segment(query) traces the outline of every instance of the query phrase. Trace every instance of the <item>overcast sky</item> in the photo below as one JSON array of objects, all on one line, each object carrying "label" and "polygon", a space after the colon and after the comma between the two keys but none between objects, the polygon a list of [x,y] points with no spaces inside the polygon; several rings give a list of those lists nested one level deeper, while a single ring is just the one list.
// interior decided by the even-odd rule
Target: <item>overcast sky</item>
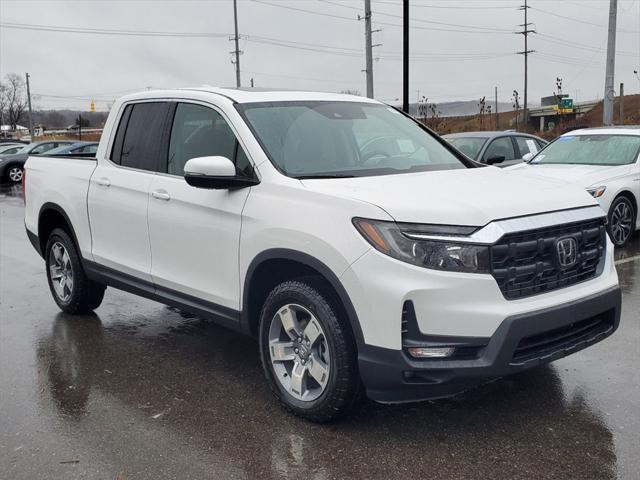
[{"label": "overcast sky", "polygon": [[[235,75],[230,53],[233,49],[233,4],[232,0],[174,1],[51,1],[0,0],[0,74],[30,72],[32,93],[40,95],[36,105],[41,108],[89,108],[89,98],[94,96],[98,110],[105,110],[114,97],[147,87],[175,87],[207,84],[219,86],[235,86]],[[364,59],[364,23],[357,20],[365,0],[238,0],[242,82],[247,87],[252,77],[256,86],[336,91],[351,89],[365,94]],[[514,33],[524,21],[523,12],[517,9],[525,0],[411,0],[411,100],[423,94],[433,101],[476,99],[484,95],[493,98],[494,86],[498,86],[500,101],[509,101],[513,90],[523,91],[523,57],[514,53],[523,50],[523,36]],[[529,102],[554,93],[556,76],[564,79],[564,91],[579,101],[603,96],[609,0],[529,0],[529,20],[538,34],[530,36],[529,48],[537,51],[529,57]],[[374,72],[375,97],[387,101],[401,98],[402,0],[372,0],[374,32],[375,55]],[[624,81],[627,93],[638,93],[640,82],[632,70],[640,70],[640,0],[619,0],[616,70],[616,85]],[[157,32],[152,36],[139,36],[140,32]],[[81,29],[92,33],[61,31]]]}]

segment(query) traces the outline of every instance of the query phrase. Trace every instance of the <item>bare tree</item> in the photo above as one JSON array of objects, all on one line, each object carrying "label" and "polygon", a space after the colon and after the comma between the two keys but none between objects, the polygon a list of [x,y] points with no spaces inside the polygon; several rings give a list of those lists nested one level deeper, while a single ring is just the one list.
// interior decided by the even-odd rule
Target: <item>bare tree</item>
[{"label": "bare tree", "polygon": [[484,95],[481,99],[480,97],[479,103],[477,105],[479,109],[479,123],[482,127],[483,122],[483,118],[486,111],[486,98]]},{"label": "bare tree", "polygon": [[23,120],[26,112],[27,106],[26,88],[24,78],[14,73],[6,74],[5,82],[0,82],[0,110],[3,121],[7,123],[13,131],[17,125]]}]

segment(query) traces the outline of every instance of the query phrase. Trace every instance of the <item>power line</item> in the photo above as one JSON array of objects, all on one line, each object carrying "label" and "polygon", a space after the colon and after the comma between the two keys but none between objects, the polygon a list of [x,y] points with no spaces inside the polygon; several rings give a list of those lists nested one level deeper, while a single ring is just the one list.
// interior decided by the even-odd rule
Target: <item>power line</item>
[{"label": "power line", "polygon": [[111,29],[88,28],[82,27],[64,27],[48,25],[16,23],[12,22],[0,22],[0,28],[28,30],[46,31],[70,33],[108,35],[129,36],[168,37],[194,37],[211,37],[215,38],[228,37],[229,34],[202,32],[198,33],[194,32],[173,32],[151,31],[138,31]]},{"label": "power line", "polygon": [[[604,28],[608,28],[608,26],[600,24],[578,19],[576,18],[563,15],[536,7],[529,7],[541,13],[577,23]],[[640,30],[618,29],[617,32],[631,33],[635,34],[640,33]]]},{"label": "power line", "polygon": [[[433,21],[413,17],[410,19],[414,22],[436,25],[456,27],[466,28],[470,28],[485,31],[491,31],[497,33],[511,33],[511,30],[496,28],[476,26],[474,25],[456,24],[443,22]],[[341,4],[334,1],[326,0],[317,0],[323,3],[329,4],[344,8],[361,11],[356,7]],[[384,16],[401,19],[403,16],[372,10],[372,13],[376,15]]]},{"label": "power line", "polygon": [[[107,35],[127,35],[179,37],[188,36],[227,38],[234,34],[220,34],[205,32],[198,33],[178,32],[163,32],[151,31],[143,32],[89,28],[80,28],[64,26],[15,23],[0,22],[0,27],[7,28],[42,30],[65,33],[77,33]],[[268,37],[248,35],[242,35],[243,40],[250,42],[281,47],[357,58],[361,57],[363,50],[359,48],[354,48],[332,45],[294,41]],[[415,52],[412,58],[417,60],[444,57],[453,61],[474,58],[482,59],[489,57],[496,57],[503,54],[469,53],[439,53]],[[400,52],[383,51],[379,53],[386,59],[390,59],[395,55],[400,56]]]},{"label": "power line", "polygon": [[[476,30],[470,30],[454,29],[434,27],[424,27],[413,25],[409,28],[416,30],[437,31],[442,31],[456,33],[468,33],[499,34],[511,34],[511,30],[496,30],[498,29],[478,30],[485,27],[468,27],[471,28],[476,28]],[[311,14],[353,21],[357,21],[357,18],[348,17],[321,12],[285,5],[269,2],[262,0],[250,0],[256,3],[284,9]],[[376,25],[386,26],[402,28],[401,24],[376,21]],[[429,21],[423,20],[423,22],[434,23]],[[456,25],[454,24],[443,24],[446,25]]]},{"label": "power line", "polygon": [[[440,5],[412,4],[411,7],[414,8],[444,9],[452,9],[475,10],[485,10],[504,9],[508,9],[510,10],[514,7],[510,6],[462,6]],[[398,6],[398,3],[393,1],[378,0],[374,0],[375,3],[391,5]]]},{"label": "power line", "polygon": [[[545,42],[564,46],[576,49],[585,50],[590,50],[596,52],[605,52],[605,47],[598,47],[568,40],[557,37],[550,35],[537,32],[537,36],[538,40]],[[631,56],[635,57],[636,53],[628,51],[617,50],[616,54],[624,56]]]}]

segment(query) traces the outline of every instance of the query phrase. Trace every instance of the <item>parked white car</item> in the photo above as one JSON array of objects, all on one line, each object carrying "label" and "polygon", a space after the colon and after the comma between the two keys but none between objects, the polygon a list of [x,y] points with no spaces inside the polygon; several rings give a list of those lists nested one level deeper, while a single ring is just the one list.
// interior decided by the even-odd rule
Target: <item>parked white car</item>
[{"label": "parked white car", "polygon": [[266,377],[277,398],[290,410],[314,421],[326,421],[347,412],[363,385],[369,398],[382,402],[403,402],[448,396],[489,379],[540,365],[588,347],[612,334],[619,325],[621,299],[611,243],[606,236],[604,212],[584,189],[476,164],[416,121],[393,108],[370,99],[325,93],[206,88],[144,92],[119,99],[111,110],[95,158],[30,156],[25,171],[26,227],[29,239],[44,258],[51,294],[61,310],[73,315],[98,308],[109,285],[198,314],[257,339]]},{"label": "parked white car", "polygon": [[635,231],[640,228],[640,126],[627,127],[591,128],[572,131],[563,135],[535,156],[530,156],[527,162],[506,168],[562,180],[584,187],[599,203],[608,216],[608,231],[615,246],[621,246],[627,243]]}]

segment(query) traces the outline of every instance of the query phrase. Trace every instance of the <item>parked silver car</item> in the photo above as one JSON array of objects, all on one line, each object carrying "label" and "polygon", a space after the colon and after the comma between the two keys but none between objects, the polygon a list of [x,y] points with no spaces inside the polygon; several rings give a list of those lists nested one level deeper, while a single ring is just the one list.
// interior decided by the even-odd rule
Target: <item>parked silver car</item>
[{"label": "parked silver car", "polygon": [[513,131],[479,131],[477,132],[467,132],[444,135],[443,137],[456,148],[469,157],[479,162],[504,167],[522,162],[524,155],[530,153],[535,154],[549,143],[541,138],[529,134]]}]

